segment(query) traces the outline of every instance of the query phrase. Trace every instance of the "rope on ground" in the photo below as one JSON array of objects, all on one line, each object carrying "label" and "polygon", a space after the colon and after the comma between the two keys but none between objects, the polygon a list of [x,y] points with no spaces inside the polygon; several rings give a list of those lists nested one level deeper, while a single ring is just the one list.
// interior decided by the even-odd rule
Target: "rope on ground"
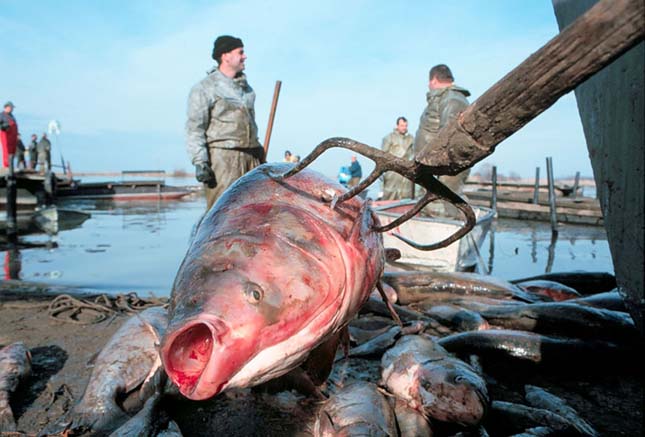
[{"label": "rope on ground", "polygon": [[77,298],[67,294],[62,294],[53,299],[49,305],[48,310],[49,317],[55,320],[60,321],[84,325],[99,323],[105,320],[109,317],[113,317],[120,314],[133,314],[154,306],[166,306],[169,301],[165,298],[148,298],[146,299],[140,298],[135,292],[124,294],[118,294],[114,296],[103,294],[91,299]]}]

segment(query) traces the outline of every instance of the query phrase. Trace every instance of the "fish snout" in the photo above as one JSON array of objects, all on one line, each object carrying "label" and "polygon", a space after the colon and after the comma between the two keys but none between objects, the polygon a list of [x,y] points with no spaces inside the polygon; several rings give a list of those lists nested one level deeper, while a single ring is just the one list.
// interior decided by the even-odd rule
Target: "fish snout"
[{"label": "fish snout", "polygon": [[192,399],[192,395],[209,363],[214,349],[222,343],[222,339],[230,330],[223,321],[216,318],[197,318],[185,324],[166,334],[162,346],[161,355],[166,372],[171,380],[176,384],[183,395]]}]

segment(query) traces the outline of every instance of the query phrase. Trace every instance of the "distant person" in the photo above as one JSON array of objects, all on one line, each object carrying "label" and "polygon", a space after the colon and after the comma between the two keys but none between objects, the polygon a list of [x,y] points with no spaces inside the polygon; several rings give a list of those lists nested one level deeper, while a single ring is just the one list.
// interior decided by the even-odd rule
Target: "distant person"
[{"label": "distant person", "polygon": [[0,115],[0,141],[2,145],[2,164],[4,168],[8,168],[9,164],[9,156],[15,154],[18,134],[18,125],[13,113],[14,105],[10,100],[4,104],[3,112]]},{"label": "distant person", "polygon": [[[408,133],[408,122],[406,118],[402,116],[397,118],[396,122],[396,126],[393,131],[383,138],[382,145],[382,150],[399,158],[414,159],[413,147],[414,137]],[[412,182],[397,173],[391,172],[386,172],[383,176],[383,200],[396,200],[411,197],[412,186]]]},{"label": "distant person", "polygon": [[36,168],[37,158],[37,146],[38,142],[36,134],[32,134],[31,137],[31,141],[28,146],[29,166],[30,169],[34,169]]},{"label": "distant person", "polygon": [[217,67],[191,89],[188,100],[188,115],[186,125],[187,150],[195,167],[196,180],[204,184],[208,210],[227,188],[240,177],[265,161],[264,150],[259,141],[254,109],[255,93],[249,84],[244,73],[246,56],[242,40],[233,36],[223,35],[215,40],[211,56],[217,62]]},{"label": "distant person", "polygon": [[292,162],[292,153],[288,150],[287,149],[284,153],[284,162]]},{"label": "distant person", "polygon": [[17,135],[16,150],[16,155],[15,153],[16,161],[16,168],[21,169],[26,169],[27,167],[25,156],[25,146],[21,139],[21,135],[19,134]]},{"label": "distant person", "polygon": [[[421,116],[419,125],[414,142],[414,149],[417,154],[423,151],[427,152],[435,140],[440,129],[468,107],[469,103],[467,97],[471,95],[469,91],[454,84],[454,77],[448,66],[442,64],[432,67],[429,73],[429,91],[427,95],[427,106]],[[470,172],[470,168],[454,176],[440,176],[439,180],[455,192],[461,195],[466,180]]]},{"label": "distant person", "polygon": [[360,182],[362,175],[362,169],[355,155],[351,157],[351,163],[349,167],[350,179],[347,184],[348,188],[352,188],[356,186]]},{"label": "distant person", "polygon": [[350,173],[349,168],[348,166],[341,166],[339,170],[338,177],[338,182],[345,187],[347,187],[349,181],[350,181],[351,177]]},{"label": "distant person", "polygon": [[294,155],[293,158],[293,162],[295,163],[299,163],[301,159],[300,155]]},{"label": "distant person", "polygon": [[37,145],[37,162],[39,173],[43,174],[50,170],[51,170],[51,143],[47,137],[47,133],[43,133],[41,138]]}]

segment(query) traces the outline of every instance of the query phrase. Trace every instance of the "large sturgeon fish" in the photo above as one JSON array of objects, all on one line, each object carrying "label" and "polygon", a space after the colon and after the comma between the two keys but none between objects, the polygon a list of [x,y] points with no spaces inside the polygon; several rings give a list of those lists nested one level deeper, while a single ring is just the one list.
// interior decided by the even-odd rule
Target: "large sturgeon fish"
[{"label": "large sturgeon fish", "polygon": [[184,396],[194,400],[207,399],[226,389],[253,386],[283,375],[305,361],[310,351],[335,338],[369,297],[384,269],[385,255],[381,235],[372,230],[378,221],[365,201],[355,198],[331,208],[328,200],[347,191],[342,186],[313,171],[307,170],[287,179],[276,177],[292,167],[288,164],[265,164],[246,174],[227,190],[201,221],[174,282],[169,313],[170,323],[162,342],[161,355],[166,372]]}]

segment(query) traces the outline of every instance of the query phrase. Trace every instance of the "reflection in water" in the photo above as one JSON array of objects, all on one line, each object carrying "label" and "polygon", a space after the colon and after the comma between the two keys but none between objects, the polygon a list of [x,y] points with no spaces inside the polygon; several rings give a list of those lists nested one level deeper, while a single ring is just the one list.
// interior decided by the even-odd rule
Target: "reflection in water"
[{"label": "reflection in water", "polygon": [[514,279],[524,274],[535,275],[557,271],[570,271],[581,270],[613,273],[614,271],[605,231],[603,227],[561,224],[558,234],[553,233],[548,222],[537,222],[520,220],[498,219],[492,225],[488,238],[489,249],[488,270],[494,272],[494,276],[507,279]]},{"label": "reflection in water", "polygon": [[488,265],[487,274],[492,274],[493,270],[494,251],[495,243],[495,236],[497,221],[495,218],[492,223],[488,234],[489,236],[489,258]]},{"label": "reflection in water", "polygon": [[[21,245],[20,252],[5,253],[6,257],[0,257],[6,275],[20,276],[22,280],[43,282],[54,285],[71,286],[109,293],[136,292],[143,297],[151,292],[158,296],[169,296],[177,270],[186,252],[195,225],[204,213],[204,202],[201,196],[193,196],[179,201],[151,202],[70,201],[64,206],[90,212],[92,217],[77,228],[61,232],[55,237],[46,237],[52,241],[50,249],[42,248],[26,250]],[[542,274],[549,263],[546,255],[551,239],[550,223],[498,219],[493,222],[486,238],[479,248],[488,247],[488,259],[480,260],[479,265],[483,273],[486,269],[498,278],[511,279]],[[550,268],[556,271],[571,271],[578,270],[614,272],[603,227],[563,226],[560,230],[558,245],[553,244]],[[29,236],[24,238],[31,244],[37,244],[43,236]],[[569,251],[575,252],[575,260],[569,255]],[[575,238],[575,246],[568,242]],[[481,254],[485,258],[487,254],[482,249]]]},{"label": "reflection in water", "polygon": [[555,257],[555,248],[558,237],[558,231],[554,230],[553,230],[551,234],[551,241],[549,245],[548,252],[548,258],[545,273],[550,273],[552,270],[553,265]]},{"label": "reflection in water", "polygon": [[21,263],[21,256],[20,252],[16,246],[5,251],[4,264],[4,280],[11,280],[20,279]]}]

